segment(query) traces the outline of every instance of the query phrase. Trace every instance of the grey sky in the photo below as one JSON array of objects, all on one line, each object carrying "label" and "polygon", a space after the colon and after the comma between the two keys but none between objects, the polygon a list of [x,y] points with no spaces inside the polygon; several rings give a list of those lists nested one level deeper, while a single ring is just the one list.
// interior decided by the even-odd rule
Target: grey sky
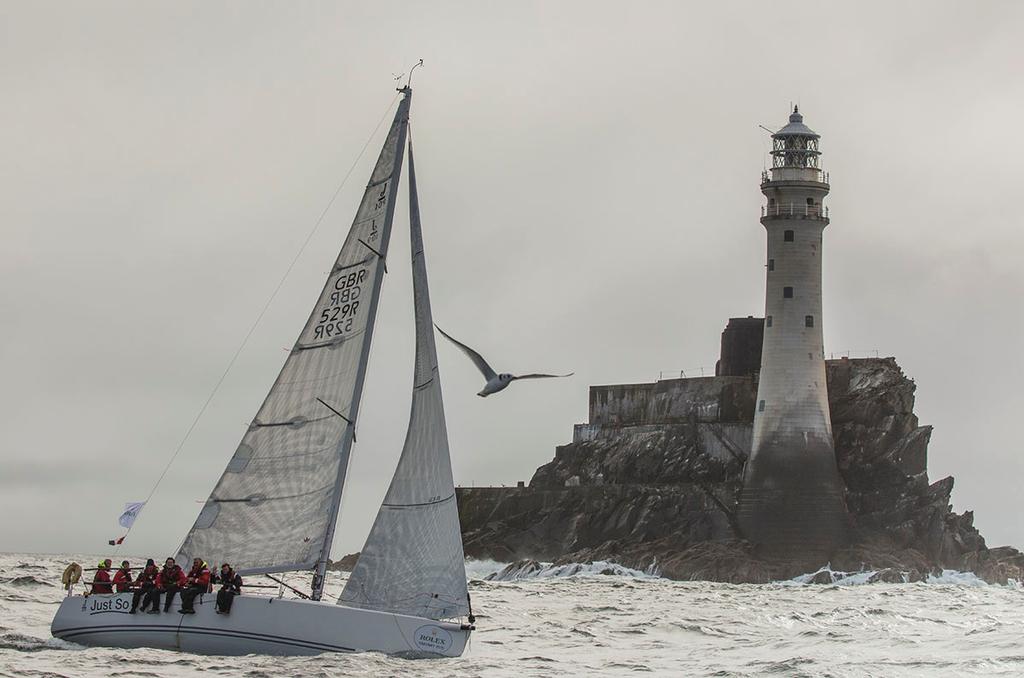
[{"label": "grey sky", "polygon": [[[764,233],[758,219],[767,127],[783,126],[792,100],[819,134],[832,185],[824,264],[826,352],[877,350],[896,357],[918,385],[917,414],[936,428],[930,451],[931,478],[956,475],[955,507],[977,510],[976,523],[992,544],[1024,544],[1019,492],[1024,463],[1015,421],[1024,407],[1020,297],[1024,284],[1019,191],[1024,182],[1024,87],[1020,74],[1024,6],[1017,3],[206,3],[8,3],[0,5],[0,145],[0,376],[0,550],[103,551],[123,502],[143,498],[394,94],[390,76],[422,58],[411,115],[436,322],[507,370],[576,370],[572,379],[522,383],[484,401],[475,367],[444,341],[439,348],[457,484],[525,481],[586,416],[588,384],[653,381],[661,370],[712,368],[727,317],[762,314]],[[132,534],[127,551],[162,556],[178,545],[281,365],[344,237],[381,138],[379,133]],[[409,266],[390,266],[336,553],[359,549],[401,448],[408,413],[413,338]],[[403,194],[390,259],[407,262],[408,238]]]}]

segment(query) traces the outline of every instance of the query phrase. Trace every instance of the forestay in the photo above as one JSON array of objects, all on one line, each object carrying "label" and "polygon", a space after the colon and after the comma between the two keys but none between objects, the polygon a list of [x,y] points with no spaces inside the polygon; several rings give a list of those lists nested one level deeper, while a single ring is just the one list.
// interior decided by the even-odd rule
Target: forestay
[{"label": "forestay", "polygon": [[409,161],[410,221],[416,333],[416,353],[411,414],[404,447],[393,479],[354,569],[338,602],[345,605],[437,619],[463,616],[469,612],[463,550],[453,480],[435,345],[411,143]]},{"label": "forestay", "polygon": [[308,569],[327,558],[349,458],[386,256],[405,141],[411,93],[406,89],[348,235],[317,303],[275,382],[180,549],[177,559],[184,563],[197,556],[212,564],[229,562],[238,570],[250,573]]}]

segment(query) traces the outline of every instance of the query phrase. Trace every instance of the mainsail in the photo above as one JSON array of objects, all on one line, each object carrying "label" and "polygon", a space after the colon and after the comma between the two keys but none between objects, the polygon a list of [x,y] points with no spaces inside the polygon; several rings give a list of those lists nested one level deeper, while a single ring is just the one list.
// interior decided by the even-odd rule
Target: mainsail
[{"label": "mainsail", "polygon": [[[329,554],[354,433],[388,246],[407,130],[411,90],[406,89],[348,235],[318,301],[275,382],[178,552],[177,561],[184,563],[197,556],[212,564],[229,563],[243,573],[262,573],[323,567]],[[318,595],[322,579],[315,584],[314,595]]]},{"label": "mainsail", "polygon": [[338,602],[345,605],[438,619],[467,615],[469,611],[463,549],[451,465],[434,336],[412,152],[410,140],[409,164],[410,222],[416,334],[416,353],[411,412],[405,443],[393,479],[353,571]]}]

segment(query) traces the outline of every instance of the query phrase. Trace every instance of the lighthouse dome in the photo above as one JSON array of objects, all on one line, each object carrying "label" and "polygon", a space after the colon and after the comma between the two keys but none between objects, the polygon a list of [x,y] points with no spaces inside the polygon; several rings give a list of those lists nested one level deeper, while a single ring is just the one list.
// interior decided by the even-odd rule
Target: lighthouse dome
[{"label": "lighthouse dome", "polygon": [[803,116],[799,113],[798,106],[794,106],[793,111],[789,117],[789,123],[784,127],[772,135],[774,138],[796,136],[800,136],[816,138],[821,137],[803,123]]}]

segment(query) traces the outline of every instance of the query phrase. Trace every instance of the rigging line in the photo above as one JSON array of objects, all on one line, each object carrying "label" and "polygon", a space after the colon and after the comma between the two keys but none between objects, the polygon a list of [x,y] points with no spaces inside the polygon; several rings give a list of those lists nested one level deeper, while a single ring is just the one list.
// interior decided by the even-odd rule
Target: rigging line
[{"label": "rigging line", "polygon": [[303,599],[307,600],[311,599],[309,595],[294,587],[286,583],[281,579],[274,577],[269,574],[265,573],[263,576],[276,582],[281,586],[290,590],[295,593]]},{"label": "rigging line", "polygon": [[355,422],[343,415],[337,410],[331,406],[323,400],[318,397],[315,399],[336,415],[345,421],[353,430],[353,442],[357,442],[356,437],[355,426]]},{"label": "rigging line", "polygon": [[358,242],[364,246],[372,252],[382,261],[385,274],[388,273],[386,259],[378,250],[374,248],[363,240],[358,238]]},{"label": "rigging line", "polygon": [[[186,443],[254,332],[320,226],[375,136],[401,94],[399,92],[390,102],[377,124],[319,216],[280,280],[230,360],[228,364],[195,417],[144,501],[148,502],[152,497]],[[134,526],[134,522],[127,530],[122,542],[126,539]],[[120,542],[115,549],[115,554],[120,548]]]}]

